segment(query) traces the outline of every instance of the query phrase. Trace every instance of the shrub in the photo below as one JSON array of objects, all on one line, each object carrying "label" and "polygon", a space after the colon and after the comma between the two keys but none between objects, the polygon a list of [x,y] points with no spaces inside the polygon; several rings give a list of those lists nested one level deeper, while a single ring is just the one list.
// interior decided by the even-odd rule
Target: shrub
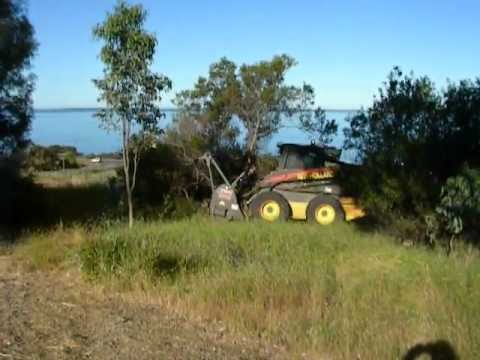
[{"label": "shrub", "polygon": [[480,162],[480,147],[478,143],[480,136],[480,79],[451,84],[443,91],[437,91],[433,82],[427,77],[416,78],[411,74],[405,76],[399,68],[395,68],[390,75],[369,109],[361,112],[350,119],[349,128],[345,130],[346,139],[345,148],[355,150],[365,169],[355,180],[356,190],[368,212],[379,220],[400,214],[407,217],[421,217],[434,208],[442,186],[448,178],[458,173],[464,164],[475,166]]},{"label": "shrub", "polygon": [[60,169],[69,169],[78,168],[79,166],[76,155],[76,149],[73,147],[67,147],[59,145],[56,145],[45,147],[38,145],[33,145],[27,150],[24,166],[29,172],[40,171],[52,171]]},{"label": "shrub", "polygon": [[33,145],[27,152],[26,160],[24,165],[28,171],[51,171],[59,169],[59,159],[57,154],[55,151],[48,148],[37,145]]},{"label": "shrub", "polygon": [[60,158],[62,163],[62,167],[66,169],[73,169],[78,168],[80,167],[77,161],[77,158],[74,152],[68,151],[60,155]]},{"label": "shrub", "polygon": [[58,154],[61,153],[71,153],[74,155],[78,155],[79,153],[76,148],[77,147],[72,146],[60,145],[50,145],[52,146],[48,146],[48,149]]},{"label": "shrub", "polygon": [[480,224],[478,220],[480,217],[480,170],[465,168],[459,175],[449,178],[442,188],[439,203],[436,209],[436,214],[430,216],[427,220],[429,233],[433,241],[441,234],[446,234],[450,237],[449,250],[453,245],[454,239],[464,232],[480,232]]},{"label": "shrub", "polygon": [[166,196],[189,196],[194,194],[198,188],[191,170],[183,160],[175,147],[159,143],[156,147],[148,150],[143,156],[142,162],[138,169],[136,193],[136,200],[140,206],[157,206],[162,205]]},{"label": "shrub", "polygon": [[[168,143],[157,143],[155,147],[148,150],[143,156],[142,161],[138,169],[137,181],[135,197],[139,207],[149,208],[160,207],[164,205],[165,201],[170,202],[174,199],[184,203],[194,204],[210,197],[211,191],[207,168],[198,159],[203,153],[198,150],[191,149],[192,153],[187,156],[183,153],[182,147]],[[231,179],[240,174],[241,170],[241,165],[239,153],[226,150],[213,154],[227,177]],[[266,163],[265,167],[272,166]],[[120,180],[124,177],[120,175]]]}]

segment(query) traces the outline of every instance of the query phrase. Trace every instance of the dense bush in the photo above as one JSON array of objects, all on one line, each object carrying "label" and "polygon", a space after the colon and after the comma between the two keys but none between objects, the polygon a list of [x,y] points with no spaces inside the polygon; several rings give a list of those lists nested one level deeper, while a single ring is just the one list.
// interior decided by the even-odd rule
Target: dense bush
[{"label": "dense bush", "polygon": [[437,91],[432,81],[426,77],[416,78],[412,75],[405,75],[396,67],[392,72],[370,108],[359,113],[350,120],[349,128],[345,130],[346,139],[345,148],[355,150],[364,167],[362,172],[355,177],[350,185],[360,197],[370,214],[380,222],[389,223],[400,215],[421,221],[424,214],[435,207],[442,186],[448,178],[457,174],[464,165],[478,166],[480,159],[480,80],[448,84],[447,90]]},{"label": "dense bush", "polygon": [[[185,160],[178,147],[163,143],[158,143],[153,147],[147,149],[143,155],[140,165],[137,170],[136,183],[134,199],[139,217],[148,218],[177,218],[188,217],[197,212],[200,202],[210,196],[210,189],[207,181],[199,176],[196,168],[203,165],[199,162],[193,165]],[[123,169],[117,169],[117,177],[112,184],[116,189],[124,186]]]},{"label": "dense bush", "polygon": [[79,167],[76,156],[76,149],[72,147],[64,147],[56,145],[48,147],[44,147],[39,145],[33,145],[27,150],[24,166],[29,172],[38,171],[52,171],[62,169],[70,169]]},{"label": "dense bush", "polygon": [[[158,143],[155,147],[150,149],[146,152],[138,169],[136,195],[137,204],[145,209],[151,207],[158,213],[158,207],[165,207],[172,210],[176,209],[175,214],[183,213],[187,214],[195,202],[200,203],[210,198],[211,190],[208,171],[205,164],[198,159],[207,148],[203,146],[197,149],[193,145],[188,149],[189,155],[185,155],[183,148],[174,144]],[[231,180],[237,177],[242,171],[242,157],[240,149],[232,147],[217,150],[213,155],[227,178]],[[261,177],[277,167],[277,157],[267,154],[259,156],[257,160],[258,173]],[[216,187],[222,181],[214,169],[213,174]],[[169,213],[165,208],[162,212]],[[186,205],[185,198],[190,204]]]},{"label": "dense bush", "polygon": [[79,168],[79,166],[75,152],[69,151],[59,155],[62,168],[65,169],[70,169]]},{"label": "dense bush", "polygon": [[48,171],[57,170],[59,166],[59,160],[56,153],[54,151],[44,147],[36,145],[34,145],[27,151],[27,156],[25,162],[25,167],[30,171]]},{"label": "dense bush", "polygon": [[72,146],[62,145],[51,145],[47,147],[49,148],[48,149],[58,154],[61,153],[70,153],[74,155],[79,155],[79,153],[76,148],[77,147]]},{"label": "dense bush", "polygon": [[177,150],[171,146],[159,143],[154,147],[145,152],[138,170],[135,196],[138,203],[145,205],[162,205],[167,195],[190,197],[198,190],[198,185],[194,178],[191,170],[186,163],[184,163]]}]

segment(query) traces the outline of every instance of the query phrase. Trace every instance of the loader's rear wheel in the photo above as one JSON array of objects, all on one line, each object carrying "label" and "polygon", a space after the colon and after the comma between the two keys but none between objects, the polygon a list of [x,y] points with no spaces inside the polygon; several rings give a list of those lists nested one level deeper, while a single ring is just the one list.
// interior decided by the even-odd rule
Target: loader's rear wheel
[{"label": "loader's rear wheel", "polygon": [[341,221],[345,219],[345,215],[343,210],[339,202],[334,198],[330,196],[324,196],[320,195],[313,199],[309,204],[307,210],[307,219],[310,223],[314,223],[326,226]]},{"label": "loader's rear wheel", "polygon": [[289,219],[290,213],[290,209],[288,203],[279,193],[269,191],[261,193],[255,197],[250,205],[250,210],[253,217],[266,221],[271,222],[285,221]]}]

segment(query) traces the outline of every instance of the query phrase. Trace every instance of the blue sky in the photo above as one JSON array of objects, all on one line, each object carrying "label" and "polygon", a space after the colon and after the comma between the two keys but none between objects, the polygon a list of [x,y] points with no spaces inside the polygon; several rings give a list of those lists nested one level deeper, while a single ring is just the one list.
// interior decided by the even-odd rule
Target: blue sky
[{"label": "blue sky", "polygon": [[[306,81],[315,87],[319,104],[326,108],[352,109],[370,105],[373,96],[393,66],[398,65],[419,75],[429,75],[440,87],[445,85],[447,78],[454,81],[480,76],[480,27],[478,20],[480,0],[337,0],[142,0],[138,0],[148,11],[147,29],[157,34],[159,44],[153,69],[169,76],[174,81],[174,91],[191,87],[198,76],[207,73],[209,64],[225,56],[239,63],[248,63],[270,58],[275,54],[287,53],[297,59],[298,65],[286,76],[289,83],[300,84]],[[91,34],[93,26],[104,19],[105,15],[115,4],[115,0],[29,0],[29,16],[35,28],[40,45],[33,69],[37,76],[37,87],[34,96],[35,108],[80,107],[97,107],[97,92],[90,79],[101,76],[102,65],[98,57],[100,44],[94,41]],[[163,106],[171,106],[172,92],[166,96]]]}]

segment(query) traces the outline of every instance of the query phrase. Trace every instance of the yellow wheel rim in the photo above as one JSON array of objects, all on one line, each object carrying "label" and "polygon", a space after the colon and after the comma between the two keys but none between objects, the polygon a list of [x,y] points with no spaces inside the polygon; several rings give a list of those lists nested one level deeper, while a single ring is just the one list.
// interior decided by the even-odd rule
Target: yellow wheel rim
[{"label": "yellow wheel rim", "polygon": [[318,206],[315,211],[315,218],[317,222],[318,223],[322,225],[328,225],[332,224],[335,220],[336,214],[334,207],[328,204],[323,204],[319,206]]},{"label": "yellow wheel rim", "polygon": [[260,211],[261,218],[264,220],[271,222],[276,221],[280,216],[281,210],[280,206],[276,201],[272,200],[268,200],[262,204]]}]

